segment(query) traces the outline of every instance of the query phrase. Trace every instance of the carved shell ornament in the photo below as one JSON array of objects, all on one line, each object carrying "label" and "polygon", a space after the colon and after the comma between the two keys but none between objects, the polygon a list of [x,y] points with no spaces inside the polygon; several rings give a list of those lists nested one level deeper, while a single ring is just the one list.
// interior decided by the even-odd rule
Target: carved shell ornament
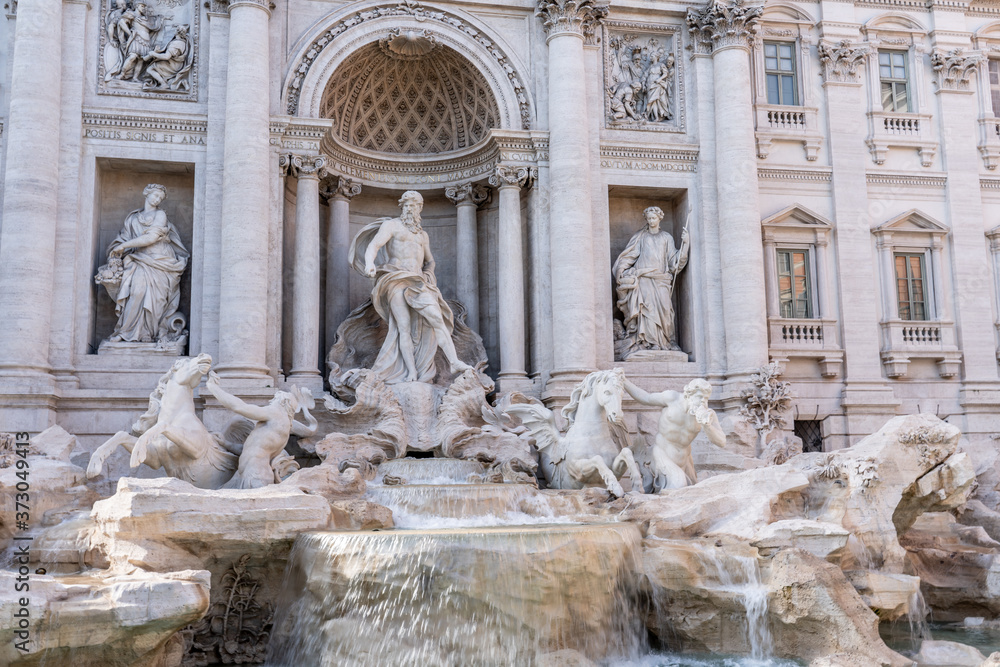
[{"label": "carved shell ornament", "polygon": [[419,59],[429,54],[438,46],[435,37],[422,30],[404,30],[397,28],[390,31],[388,35],[379,40],[379,44],[383,51],[391,57],[396,57],[402,59]]}]

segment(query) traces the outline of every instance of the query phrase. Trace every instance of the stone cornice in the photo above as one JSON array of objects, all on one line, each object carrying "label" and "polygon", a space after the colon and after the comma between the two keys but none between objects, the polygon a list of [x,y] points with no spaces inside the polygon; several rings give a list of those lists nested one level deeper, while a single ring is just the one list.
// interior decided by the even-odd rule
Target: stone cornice
[{"label": "stone cornice", "polygon": [[946,187],[948,177],[944,176],[914,175],[910,174],[886,172],[866,172],[866,180],[868,185],[902,187],[929,188],[937,188],[942,189]]},{"label": "stone cornice", "polygon": [[207,129],[207,118],[203,116],[187,116],[153,115],[145,116],[94,110],[84,110],[82,116],[83,126],[110,127],[126,129],[197,133],[204,133]]},{"label": "stone cornice", "polygon": [[980,188],[987,190],[996,190],[1000,191],[1000,178],[980,178]]},{"label": "stone cornice", "polygon": [[762,180],[772,180],[801,181],[823,183],[832,182],[832,170],[808,169],[774,168],[758,168],[758,178]]},{"label": "stone cornice", "polygon": [[606,169],[660,171],[693,172],[697,170],[698,157],[699,153],[698,149],[680,148],[651,148],[647,146],[614,144],[603,144],[600,149],[601,167]]}]

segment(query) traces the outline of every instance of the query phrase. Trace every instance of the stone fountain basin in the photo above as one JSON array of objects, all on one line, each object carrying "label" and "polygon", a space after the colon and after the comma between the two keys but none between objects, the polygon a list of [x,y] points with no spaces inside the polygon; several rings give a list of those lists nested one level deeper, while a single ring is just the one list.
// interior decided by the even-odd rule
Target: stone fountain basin
[{"label": "stone fountain basin", "polygon": [[639,528],[628,524],[558,525],[366,532],[315,532],[299,536],[292,551],[275,633],[274,665],[424,664],[465,666],[532,663],[537,655],[563,650],[576,650],[592,659],[637,656],[644,647],[645,627],[636,601],[641,541]]}]

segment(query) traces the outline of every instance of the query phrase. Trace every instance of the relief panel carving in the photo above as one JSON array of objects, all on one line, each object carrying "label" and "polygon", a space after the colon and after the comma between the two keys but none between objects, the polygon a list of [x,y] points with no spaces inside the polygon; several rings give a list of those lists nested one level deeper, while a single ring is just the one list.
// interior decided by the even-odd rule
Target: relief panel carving
[{"label": "relief panel carving", "polygon": [[654,130],[684,132],[684,106],[681,73],[680,41],[677,27],[606,22],[605,59],[606,125],[612,128]]},{"label": "relief panel carving", "polygon": [[196,101],[197,40],[199,13],[195,0],[102,0],[100,51],[98,62],[98,93],[103,94]]}]

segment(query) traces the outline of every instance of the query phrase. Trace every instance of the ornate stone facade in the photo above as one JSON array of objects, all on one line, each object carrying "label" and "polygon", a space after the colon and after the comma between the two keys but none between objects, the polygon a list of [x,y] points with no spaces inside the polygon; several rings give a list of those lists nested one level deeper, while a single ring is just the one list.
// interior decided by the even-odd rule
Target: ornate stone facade
[{"label": "ornate stone facade", "polygon": [[[481,339],[485,378],[559,408],[589,372],[621,366],[643,391],[680,390],[695,378],[708,378],[720,421],[736,415],[752,372],[774,361],[793,398],[781,436],[815,421],[828,449],[854,442],[899,412],[932,411],[958,419],[973,440],[999,431],[1000,233],[991,221],[1000,216],[1000,108],[993,108],[1000,32],[983,6],[914,8],[881,0],[839,4],[835,21],[809,3],[718,1],[695,6],[658,0],[636,7],[580,0],[542,0],[530,5],[373,0],[347,4],[109,0],[97,3],[21,0],[9,3],[0,37],[0,431],[36,431],[59,422],[90,452],[145,411],[151,389],[180,356],[211,354],[224,391],[248,404],[265,404],[288,385],[329,392],[328,357],[358,361],[359,349],[337,331],[374,337],[380,319],[364,308],[373,284],[347,262],[351,239],[368,224],[396,215],[403,191],[419,191],[436,286],[466,340]],[[687,217],[689,260],[654,305],[675,320],[669,346],[632,357],[613,267],[652,206],[678,249]],[[176,235],[176,272],[133,270],[146,279],[119,305],[107,289],[145,258],[134,247],[113,267],[107,251],[153,182],[170,194],[159,206]],[[207,430],[219,433],[228,414],[216,400],[195,396]],[[164,332],[141,323],[148,314],[173,315]],[[626,412],[655,411],[625,398]],[[948,30],[934,17],[947,10]]]}]

